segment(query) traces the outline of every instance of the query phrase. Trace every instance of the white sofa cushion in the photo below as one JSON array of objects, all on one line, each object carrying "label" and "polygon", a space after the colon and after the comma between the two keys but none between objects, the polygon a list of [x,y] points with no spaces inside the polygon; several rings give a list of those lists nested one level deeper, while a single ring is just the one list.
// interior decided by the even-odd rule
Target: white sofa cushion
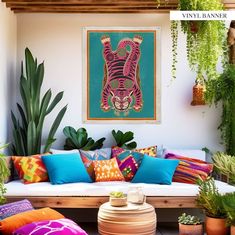
[{"label": "white sofa cushion", "polygon": [[[31,184],[24,184],[19,181],[12,181],[5,185],[7,190],[6,196],[26,196],[24,197],[33,196],[109,196],[109,193],[113,191],[122,191],[126,194],[131,186],[138,186],[142,187],[143,191],[146,196],[196,196],[198,192],[198,187],[197,185],[182,183],[173,182],[172,185],[147,184],[141,183],[119,182],[121,181],[113,182],[105,182],[83,183],[73,183],[58,185],[52,185],[48,182],[42,182]],[[216,185],[221,193],[231,192],[235,192],[235,187],[232,186],[220,181],[216,181]]]}]

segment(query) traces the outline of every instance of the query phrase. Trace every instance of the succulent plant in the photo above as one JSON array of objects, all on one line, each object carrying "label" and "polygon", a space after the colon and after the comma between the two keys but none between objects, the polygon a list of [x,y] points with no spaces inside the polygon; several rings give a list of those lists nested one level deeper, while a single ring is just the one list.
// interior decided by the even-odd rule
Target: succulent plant
[{"label": "succulent plant", "polygon": [[126,197],[126,194],[122,193],[124,192],[118,191],[114,191],[110,193],[110,196],[116,198],[122,198]]},{"label": "succulent plant", "polygon": [[178,222],[182,224],[189,225],[197,225],[202,223],[201,219],[199,217],[190,215],[188,213],[188,215],[185,213],[182,214],[182,215],[178,217]]}]

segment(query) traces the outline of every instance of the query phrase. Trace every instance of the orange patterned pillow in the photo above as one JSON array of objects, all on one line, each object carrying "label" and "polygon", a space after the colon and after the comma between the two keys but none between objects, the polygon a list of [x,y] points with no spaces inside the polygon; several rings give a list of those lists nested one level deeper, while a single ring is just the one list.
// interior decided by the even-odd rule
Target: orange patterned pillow
[{"label": "orange patterned pillow", "polygon": [[55,210],[54,210],[50,208],[43,208],[41,209],[33,210],[20,213],[16,215],[11,216],[0,221],[0,233],[4,234],[5,235],[10,235],[17,229],[27,224],[29,224],[33,222],[36,222],[46,220],[53,220],[60,219],[64,218],[64,216]]},{"label": "orange patterned pillow", "polygon": [[48,181],[48,176],[45,165],[44,164],[41,159],[41,155],[33,155],[31,156],[13,156],[12,159],[15,167],[19,175],[19,178],[22,179],[25,184],[40,182]]},{"label": "orange patterned pillow", "polygon": [[96,182],[111,181],[123,181],[125,180],[118,166],[118,164],[116,158],[112,158],[114,159],[107,160],[103,160],[93,161],[93,163],[95,174],[95,180]]}]

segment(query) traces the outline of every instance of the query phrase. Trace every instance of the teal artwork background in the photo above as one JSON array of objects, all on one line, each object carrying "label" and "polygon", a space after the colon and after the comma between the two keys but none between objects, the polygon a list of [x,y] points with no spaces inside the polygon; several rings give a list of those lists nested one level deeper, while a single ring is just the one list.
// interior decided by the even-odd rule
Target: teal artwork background
[{"label": "teal artwork background", "polygon": [[[156,108],[154,107],[156,99],[154,91],[155,87],[154,88],[155,71],[154,67],[156,66],[155,55],[156,31],[137,31],[133,32],[129,31],[117,31],[112,30],[112,32],[108,31],[98,31],[88,30],[87,33],[88,41],[87,39],[88,55],[88,80],[89,91],[88,95],[89,97],[87,105],[88,113],[89,114],[88,119],[109,119],[113,120],[118,119],[138,119],[149,119],[154,120],[155,116]],[[101,96],[103,84],[104,70],[104,66],[105,62],[103,56],[103,45],[101,42],[101,37],[104,35],[110,35],[112,50],[115,51],[120,40],[125,38],[129,38],[133,39],[134,35],[139,35],[144,39],[140,45],[141,55],[139,62],[140,85],[141,87],[143,98],[143,106],[140,112],[137,112],[132,109],[130,110],[128,115],[126,116],[122,113],[118,116],[114,114],[115,110],[111,109],[107,112],[103,111],[100,106],[101,102]]]}]

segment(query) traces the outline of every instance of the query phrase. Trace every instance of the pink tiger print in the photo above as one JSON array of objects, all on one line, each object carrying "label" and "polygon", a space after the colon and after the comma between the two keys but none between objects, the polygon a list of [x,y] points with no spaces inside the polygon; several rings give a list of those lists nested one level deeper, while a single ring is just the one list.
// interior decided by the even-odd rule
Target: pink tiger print
[{"label": "pink tiger print", "polygon": [[[104,58],[105,62],[105,72],[101,101],[101,108],[105,111],[110,111],[109,98],[111,94],[111,99],[110,99],[114,109],[118,112],[126,112],[133,106],[134,111],[140,111],[143,105],[142,92],[140,88],[139,80],[138,75],[138,64],[140,57],[140,45],[142,41],[142,37],[138,36],[134,36],[133,40],[129,38],[123,39],[119,42],[118,46],[116,51],[112,51],[110,40],[109,36],[104,35],[101,39],[104,48],[103,53]],[[130,47],[130,51],[126,50],[128,45]],[[134,103],[132,106],[132,103],[134,99]]]}]

